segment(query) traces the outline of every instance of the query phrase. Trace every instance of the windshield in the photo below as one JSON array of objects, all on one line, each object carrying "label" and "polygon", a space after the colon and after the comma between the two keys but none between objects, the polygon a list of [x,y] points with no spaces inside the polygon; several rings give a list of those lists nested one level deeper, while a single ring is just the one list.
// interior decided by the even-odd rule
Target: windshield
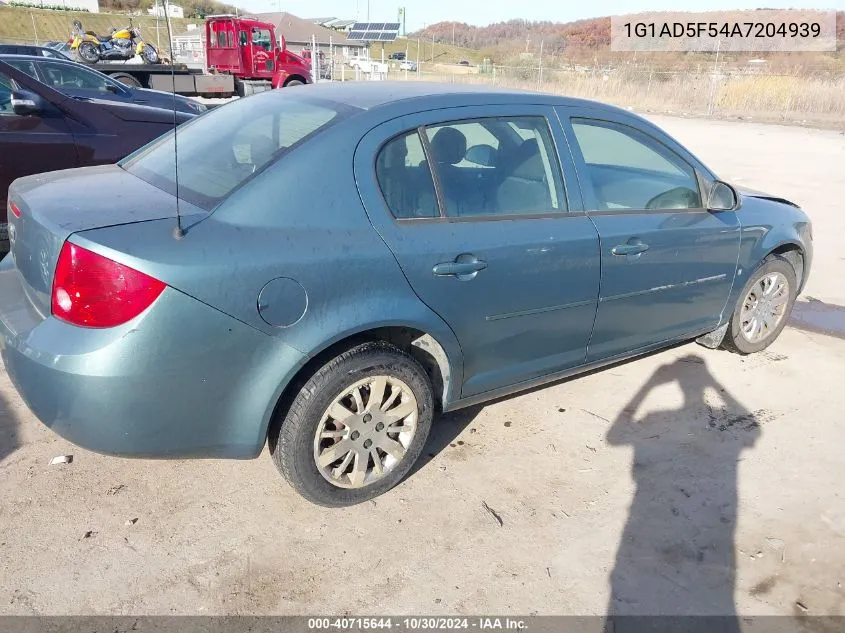
[{"label": "windshield", "polygon": [[[351,108],[327,101],[285,97],[274,90],[240,99],[213,110],[178,128],[176,143],[178,150],[178,197],[210,211],[237,188],[293,148],[347,115]],[[123,159],[118,165],[130,173],[171,194],[176,195],[176,174],[173,133],[171,132]]]}]

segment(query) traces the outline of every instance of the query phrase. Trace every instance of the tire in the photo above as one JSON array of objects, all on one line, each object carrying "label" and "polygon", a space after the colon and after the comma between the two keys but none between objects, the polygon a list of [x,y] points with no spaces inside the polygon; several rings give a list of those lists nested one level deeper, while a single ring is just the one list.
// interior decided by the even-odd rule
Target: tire
[{"label": "tire", "polygon": [[[744,355],[758,352],[770,346],[777,338],[787,323],[797,295],[797,278],[793,266],[785,259],[776,255],[769,255],[753,273],[741,291],[730,320],[722,347],[732,352]],[[747,335],[749,319],[743,317],[743,308],[754,290],[754,296],[763,296],[763,280],[771,275],[779,276],[788,285],[783,293],[778,293],[778,297],[785,297],[783,312],[774,326],[763,328],[760,338],[755,340]]]},{"label": "tire", "polygon": [[117,73],[109,76],[113,79],[117,81],[126,86],[133,88],[140,88],[144,87],[140,81],[131,75],[124,73]]},{"label": "tire", "polygon": [[304,82],[295,79],[288,81],[285,85],[284,83],[284,87],[292,87],[304,85]]},{"label": "tire", "polygon": [[82,62],[90,64],[94,64],[100,62],[100,54],[97,46],[96,46],[91,42],[81,42],[77,50],[77,55]]},{"label": "tire", "polygon": [[149,64],[157,64],[159,61],[159,56],[155,48],[149,44],[145,43],[143,49],[141,53],[142,58]]},{"label": "tire", "polygon": [[[434,411],[432,386],[424,370],[415,359],[391,344],[379,341],[362,343],[332,359],[315,372],[296,392],[289,407],[279,411],[270,432],[269,443],[271,455],[279,471],[296,491],[310,502],[327,507],[342,507],[362,503],[386,492],[402,480],[419,457],[429,433]],[[369,402],[377,383],[373,380],[377,375],[388,380],[382,385],[383,403],[379,408]],[[338,418],[347,420],[346,424],[335,422],[329,412],[339,402],[345,407]],[[354,481],[356,469],[362,462],[367,471],[363,483]],[[401,408],[412,411],[393,422],[386,415]],[[398,444],[404,445],[404,453],[397,459],[380,448],[385,445],[395,456]],[[367,450],[378,456],[383,474],[379,474],[372,454],[368,453],[365,462],[360,461]],[[337,434],[330,438],[317,440],[318,429],[323,434]],[[330,460],[320,468],[317,463],[318,455]],[[350,393],[357,390],[360,399],[357,407]],[[410,428],[405,434],[388,429]],[[396,391],[398,399],[391,403]]]}]

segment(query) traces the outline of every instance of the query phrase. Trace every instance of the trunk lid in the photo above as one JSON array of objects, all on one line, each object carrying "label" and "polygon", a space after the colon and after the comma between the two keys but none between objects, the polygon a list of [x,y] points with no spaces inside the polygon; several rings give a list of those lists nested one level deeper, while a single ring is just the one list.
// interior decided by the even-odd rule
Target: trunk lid
[{"label": "trunk lid", "polygon": [[[169,218],[176,219],[176,198],[113,165],[105,165],[38,174],[16,180],[10,187],[8,199],[16,204],[21,213],[19,218],[9,214],[11,252],[25,290],[34,308],[45,317],[50,314],[52,282],[58,257],[63,244],[71,234],[89,229]],[[184,216],[208,215],[192,205],[180,200],[180,210]]]}]

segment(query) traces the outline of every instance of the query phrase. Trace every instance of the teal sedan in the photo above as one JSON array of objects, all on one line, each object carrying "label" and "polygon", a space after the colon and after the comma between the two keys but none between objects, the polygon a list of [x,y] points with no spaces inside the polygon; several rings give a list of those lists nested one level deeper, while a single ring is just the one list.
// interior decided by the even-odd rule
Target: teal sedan
[{"label": "teal sedan", "polygon": [[811,221],[796,204],[773,195],[736,189],[663,131],[632,113],[598,103],[542,94],[409,82],[347,82],[264,93],[214,109],[160,138],[114,165],[53,172],[19,179],[8,189],[11,253],[0,265],[0,353],[17,391],[44,425],[83,447],[110,454],[157,458],[257,458],[266,444],[280,472],[307,500],[326,506],[345,506],[371,499],[398,484],[419,458],[436,414],[490,400],[688,340],[746,355],[764,349],[777,339],[809,274],[813,255]]}]

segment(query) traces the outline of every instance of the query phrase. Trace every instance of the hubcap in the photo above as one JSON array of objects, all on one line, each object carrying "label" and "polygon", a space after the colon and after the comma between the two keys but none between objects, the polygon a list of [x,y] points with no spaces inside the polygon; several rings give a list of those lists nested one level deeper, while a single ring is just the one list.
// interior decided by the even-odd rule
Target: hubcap
[{"label": "hubcap", "polygon": [[320,473],[329,483],[342,488],[358,488],[371,484],[393,470],[403,458],[413,439],[416,430],[418,411],[417,401],[407,383],[390,376],[381,375],[360,380],[339,394],[323,414],[314,439],[314,459]]},{"label": "hubcap", "polygon": [[744,300],[740,314],[740,324],[743,337],[750,343],[757,343],[765,340],[773,334],[786,314],[786,309],[790,294],[788,281],[783,274],[775,272],[765,275],[754,284]]}]

